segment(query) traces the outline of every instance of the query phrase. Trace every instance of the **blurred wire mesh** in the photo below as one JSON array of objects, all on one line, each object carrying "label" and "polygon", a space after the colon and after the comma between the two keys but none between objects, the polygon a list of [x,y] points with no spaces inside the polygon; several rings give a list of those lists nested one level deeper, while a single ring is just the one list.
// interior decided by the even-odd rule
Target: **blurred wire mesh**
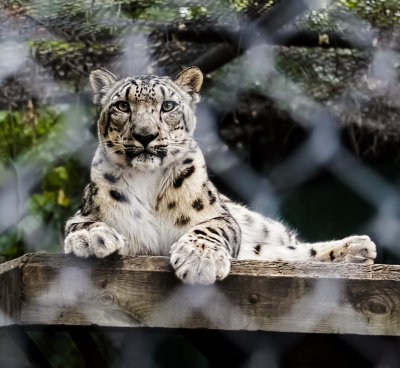
[{"label": "blurred wire mesh", "polygon": [[[83,188],[88,179],[91,157],[96,147],[95,112],[87,84],[89,71],[98,66],[106,67],[118,75],[163,74],[173,76],[185,66],[198,65],[206,75],[199,109],[196,137],[206,157],[211,177],[221,190],[266,215],[279,218],[298,230],[304,239],[310,241],[338,238],[352,234],[368,234],[378,243],[378,262],[400,263],[399,234],[400,199],[399,194],[400,120],[400,5],[397,0],[210,1],[175,1],[17,0],[0,2],[0,255],[6,260],[31,251],[61,251],[63,222],[78,208]],[[246,366],[258,366],[265,352],[256,350]],[[276,365],[276,357],[270,355],[270,366]]]}]

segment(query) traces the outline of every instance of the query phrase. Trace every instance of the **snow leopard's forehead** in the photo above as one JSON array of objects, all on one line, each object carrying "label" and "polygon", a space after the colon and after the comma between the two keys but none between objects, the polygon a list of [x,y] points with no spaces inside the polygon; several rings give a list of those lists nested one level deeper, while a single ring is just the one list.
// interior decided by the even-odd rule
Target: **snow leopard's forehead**
[{"label": "snow leopard's forehead", "polygon": [[144,102],[148,104],[159,104],[159,103],[172,98],[181,102],[189,102],[187,94],[168,77],[163,77],[152,75],[143,75],[139,76],[129,77],[115,83],[115,85],[111,87],[109,92],[107,94],[107,102],[111,104],[116,101],[122,98],[134,104],[137,103]]}]

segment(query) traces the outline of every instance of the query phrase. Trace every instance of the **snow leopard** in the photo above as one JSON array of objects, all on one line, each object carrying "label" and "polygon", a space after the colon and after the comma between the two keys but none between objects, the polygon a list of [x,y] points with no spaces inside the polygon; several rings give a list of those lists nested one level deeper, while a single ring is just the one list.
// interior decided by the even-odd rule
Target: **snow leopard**
[{"label": "snow leopard", "polygon": [[93,102],[98,105],[98,145],[92,162],[90,183],[86,186],[81,204],[74,216],[66,222],[64,251],[80,257],[94,256],[102,258],[114,253],[122,255],[150,255],[169,256],[170,263],[177,277],[187,283],[211,284],[226,277],[229,273],[232,260],[347,262],[372,265],[376,256],[376,246],[368,236],[350,236],[343,239],[324,242],[310,243],[300,241],[296,232],[289,228],[281,222],[255,212],[221,194],[209,179],[203,154],[193,137],[196,121],[195,108],[200,99],[199,92],[203,82],[202,72],[196,67],[189,67],[178,74],[174,79],[167,76],[144,75],[121,78],[104,69],[97,69],[91,72],[89,79],[93,92]]}]

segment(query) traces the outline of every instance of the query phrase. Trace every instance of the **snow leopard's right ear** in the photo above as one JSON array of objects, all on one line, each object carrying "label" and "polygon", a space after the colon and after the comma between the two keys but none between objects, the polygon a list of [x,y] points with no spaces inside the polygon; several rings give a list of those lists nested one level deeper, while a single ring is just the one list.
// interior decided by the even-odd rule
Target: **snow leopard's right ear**
[{"label": "snow leopard's right ear", "polygon": [[100,69],[93,70],[90,75],[89,80],[94,94],[93,98],[93,102],[97,104],[101,102],[101,99],[112,84],[116,82],[117,78],[114,74],[102,68],[98,68]]}]

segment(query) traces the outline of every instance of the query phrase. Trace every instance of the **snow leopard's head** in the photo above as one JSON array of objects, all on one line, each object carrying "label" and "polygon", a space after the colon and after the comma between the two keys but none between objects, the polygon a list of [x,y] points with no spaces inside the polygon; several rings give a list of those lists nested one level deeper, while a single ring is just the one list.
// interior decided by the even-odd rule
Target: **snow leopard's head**
[{"label": "snow leopard's head", "polygon": [[200,99],[198,93],[202,85],[203,75],[197,67],[190,67],[179,73],[175,80],[165,77],[146,75],[117,79],[115,75],[103,69],[94,70],[90,76],[90,81],[94,94],[94,102],[99,105],[100,111],[98,122],[99,141],[106,151],[107,156],[119,163],[125,164],[140,170],[155,170],[161,167],[166,167],[180,158],[189,150],[196,122],[195,113],[195,105]]}]

